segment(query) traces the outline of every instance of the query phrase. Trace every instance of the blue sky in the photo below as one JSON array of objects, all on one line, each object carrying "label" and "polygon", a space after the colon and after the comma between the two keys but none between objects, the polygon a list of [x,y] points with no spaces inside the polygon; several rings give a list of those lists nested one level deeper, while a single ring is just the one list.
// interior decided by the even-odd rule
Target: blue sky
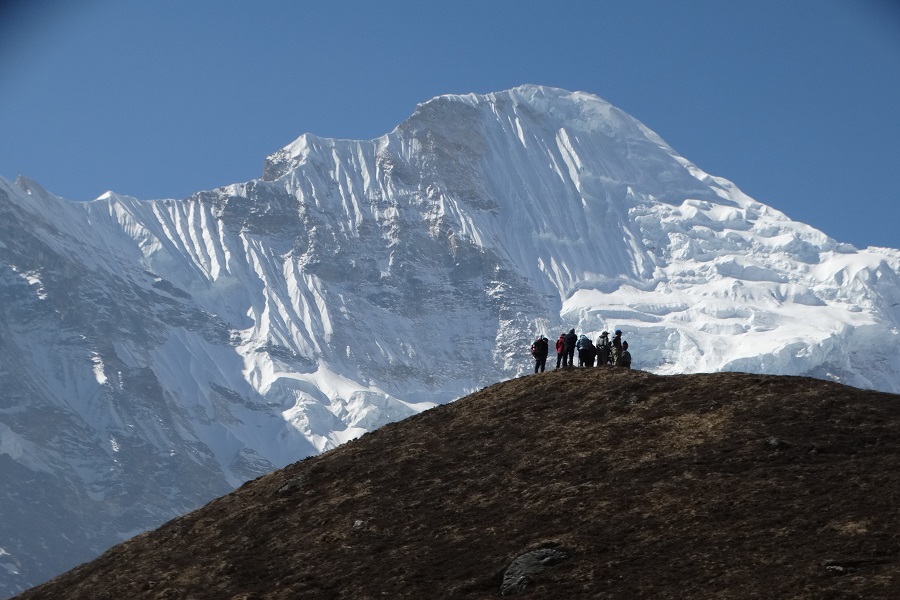
[{"label": "blue sky", "polygon": [[19,0],[0,4],[0,176],[30,176],[53,193],[74,200],[92,199],[109,189],[143,199],[187,197],[194,192],[260,177],[264,157],[307,131],[323,137],[371,139],[388,132],[411,114],[417,104],[444,93],[485,93],[530,83],[594,93],[641,120],[699,168],[732,181],[751,196],[856,247],[900,245],[900,4],[894,0],[601,0],[542,2],[529,0],[257,1],[211,0]]}]

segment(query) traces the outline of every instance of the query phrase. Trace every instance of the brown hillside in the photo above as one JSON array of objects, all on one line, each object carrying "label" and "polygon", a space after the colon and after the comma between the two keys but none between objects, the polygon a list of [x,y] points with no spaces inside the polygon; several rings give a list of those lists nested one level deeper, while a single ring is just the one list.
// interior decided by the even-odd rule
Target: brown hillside
[{"label": "brown hillside", "polygon": [[860,390],[809,378],[724,374],[661,377],[635,371],[584,369],[550,372],[497,384],[463,399],[378,430],[340,448],[260,478],[194,512],[118,546],[93,561],[19,596],[23,599],[252,599],[491,598],[505,593],[538,598],[869,599],[900,598],[900,396]]}]

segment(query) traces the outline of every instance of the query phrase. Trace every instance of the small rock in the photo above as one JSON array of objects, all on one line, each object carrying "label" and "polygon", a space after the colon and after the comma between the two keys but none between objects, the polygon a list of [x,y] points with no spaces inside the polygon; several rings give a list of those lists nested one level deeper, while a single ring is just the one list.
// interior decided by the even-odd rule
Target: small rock
[{"label": "small rock", "polygon": [[864,567],[882,564],[887,561],[881,558],[847,558],[849,559],[831,560],[824,561],[825,570],[832,575],[844,575],[852,573]]},{"label": "small rock", "polygon": [[525,553],[514,559],[504,573],[503,580],[500,590],[502,595],[507,596],[523,592],[532,581],[532,576],[560,563],[569,558],[569,554],[562,550],[551,548],[543,548]]},{"label": "small rock", "polygon": [[788,448],[792,444],[790,444],[773,436],[768,438],[767,445],[776,450],[780,450]]},{"label": "small rock", "polygon": [[287,495],[292,493],[301,487],[305,479],[301,476],[291,480],[286,483],[280,488],[275,492],[279,495]]}]

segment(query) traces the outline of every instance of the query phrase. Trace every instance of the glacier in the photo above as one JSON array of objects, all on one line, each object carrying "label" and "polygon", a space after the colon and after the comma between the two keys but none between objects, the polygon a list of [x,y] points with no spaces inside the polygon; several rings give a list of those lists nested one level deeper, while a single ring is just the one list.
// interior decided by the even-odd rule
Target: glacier
[{"label": "glacier", "polygon": [[243,482],[494,382],[531,373],[530,343],[538,334],[554,339],[571,327],[594,338],[603,330],[622,329],[638,368],[662,374],[725,371],[807,375],[900,394],[900,250],[871,247],[860,251],[747,196],[728,180],[704,173],[641,123],[593,94],[529,85],[491,94],[445,95],[424,103],[390,133],[370,141],[324,139],[307,133],[266,159],[261,179],[197,193],[186,199],[141,200],[110,192],[90,202],[68,202],[26,178],[0,181],[0,462],[2,470],[0,541],[0,596],[15,593],[97,555],[108,547],[228,492]]}]

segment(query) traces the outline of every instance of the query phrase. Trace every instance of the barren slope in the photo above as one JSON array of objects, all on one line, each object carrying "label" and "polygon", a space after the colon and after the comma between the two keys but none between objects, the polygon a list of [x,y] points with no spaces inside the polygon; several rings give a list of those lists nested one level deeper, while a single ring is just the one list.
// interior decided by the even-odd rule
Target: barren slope
[{"label": "barren slope", "polygon": [[[257,479],[205,507],[111,549],[101,557],[24,594],[19,598],[198,598],[480,598],[500,596],[502,590],[543,598],[895,598],[900,578],[900,397],[811,379],[728,373],[661,377],[642,372],[586,369],[550,372],[497,384],[470,396],[385,427],[327,453]],[[517,580],[503,573],[517,557],[541,548],[550,567]]]}]

